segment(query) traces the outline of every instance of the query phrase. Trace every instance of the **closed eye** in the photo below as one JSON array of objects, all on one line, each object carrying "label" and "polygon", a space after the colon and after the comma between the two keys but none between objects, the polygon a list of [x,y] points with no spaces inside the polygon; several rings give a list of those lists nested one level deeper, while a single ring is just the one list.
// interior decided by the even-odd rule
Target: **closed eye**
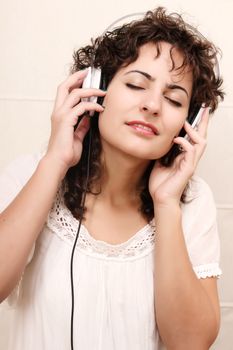
[{"label": "closed eye", "polygon": [[131,89],[136,90],[144,90],[144,88],[140,86],[129,83],[125,83],[127,84],[125,85]]},{"label": "closed eye", "polygon": [[165,96],[166,99],[172,104],[178,107],[182,107],[182,104],[179,102],[170,98]]}]

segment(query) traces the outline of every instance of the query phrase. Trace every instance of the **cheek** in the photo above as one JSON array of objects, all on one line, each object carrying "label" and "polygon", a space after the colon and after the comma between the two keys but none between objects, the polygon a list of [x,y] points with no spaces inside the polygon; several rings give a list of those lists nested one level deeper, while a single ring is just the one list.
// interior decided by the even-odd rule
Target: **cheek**
[{"label": "cheek", "polygon": [[113,109],[114,107],[119,105],[121,94],[121,89],[117,86],[112,85],[113,83],[112,81],[108,87],[107,92],[105,98],[104,96],[103,105],[108,109]]},{"label": "cheek", "polygon": [[114,135],[114,130],[116,133],[117,128],[116,119],[113,113],[111,113],[111,110],[106,107],[104,111],[104,112],[99,115],[99,119],[98,124],[99,128],[100,136],[106,140],[110,141],[113,135]]},{"label": "cheek", "polygon": [[114,107],[111,100],[111,96],[106,95],[106,96],[103,101],[103,105],[105,108],[103,112],[99,114],[99,121],[98,123],[99,127],[100,135],[104,134],[109,130],[113,128],[114,120]]},{"label": "cheek", "polygon": [[167,120],[165,128],[166,130],[166,134],[169,136],[173,137],[178,136],[178,135],[180,131],[184,125],[184,123],[186,119],[186,113],[185,115],[181,117],[180,115],[178,116],[174,116],[174,118]]},{"label": "cheek", "polygon": [[99,131],[101,136],[106,133],[104,132],[109,129],[109,118],[106,117],[106,115],[105,111],[99,115],[99,119],[98,123]]}]

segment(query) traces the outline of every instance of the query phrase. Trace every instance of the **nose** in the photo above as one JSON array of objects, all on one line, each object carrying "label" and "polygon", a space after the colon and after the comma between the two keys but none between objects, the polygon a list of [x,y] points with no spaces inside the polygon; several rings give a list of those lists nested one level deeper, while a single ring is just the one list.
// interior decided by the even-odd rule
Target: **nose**
[{"label": "nose", "polygon": [[141,104],[140,108],[142,112],[155,116],[159,116],[161,112],[161,97],[158,95],[160,94],[147,94],[142,101]]}]

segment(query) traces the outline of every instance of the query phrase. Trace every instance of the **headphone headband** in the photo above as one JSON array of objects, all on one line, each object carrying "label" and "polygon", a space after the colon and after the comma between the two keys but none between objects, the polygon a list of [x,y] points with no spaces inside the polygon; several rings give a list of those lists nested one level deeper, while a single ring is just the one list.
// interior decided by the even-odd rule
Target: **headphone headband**
[{"label": "headphone headband", "polygon": [[[131,13],[127,15],[125,15],[119,18],[114,21],[105,29],[100,37],[101,37],[101,41],[102,39],[106,33],[116,26],[119,23],[123,20],[134,17],[142,16],[146,15],[147,12],[134,12],[136,13]],[[188,23],[186,23],[186,26],[195,33],[196,33],[198,37],[202,38],[204,40],[208,40],[198,29]],[[220,68],[218,59],[216,57],[214,70],[216,78],[219,78],[220,76]]]},{"label": "headphone headband", "polygon": [[[93,63],[95,59],[95,52],[92,58],[93,60],[91,65],[89,68],[88,74],[84,81],[83,86],[83,87],[88,88],[92,87],[99,88],[101,87],[101,82],[103,82],[101,70],[100,68],[95,68]],[[100,41],[103,39],[105,34],[112,29],[119,23],[123,20],[130,18],[137,17],[137,19],[140,15],[140,17],[145,16],[147,12],[136,12],[121,17],[112,22],[103,32],[100,36]],[[200,38],[204,40],[208,39],[194,27],[186,22],[187,29],[188,28]],[[219,63],[217,57],[216,58],[214,64],[214,69],[215,77],[218,78],[220,77],[220,70]],[[83,99],[86,100],[90,100],[94,102],[97,101],[97,97],[92,97],[88,99]],[[95,44],[99,45],[99,42]]]},{"label": "headphone headband", "polygon": [[142,16],[146,14],[146,12],[135,12],[137,13],[133,13],[126,15],[125,15],[117,19],[108,26],[104,31],[101,36],[103,37],[110,29],[116,26],[116,24],[120,22],[125,19],[134,17],[138,16]]}]

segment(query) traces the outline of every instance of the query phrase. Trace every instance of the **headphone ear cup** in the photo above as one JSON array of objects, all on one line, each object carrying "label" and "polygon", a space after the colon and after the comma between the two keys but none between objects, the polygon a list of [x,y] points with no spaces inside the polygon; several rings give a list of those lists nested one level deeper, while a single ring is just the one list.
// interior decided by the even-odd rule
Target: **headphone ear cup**
[{"label": "headphone ear cup", "polygon": [[98,89],[100,88],[101,78],[101,69],[98,68],[94,68],[94,66],[91,70],[91,86],[92,88],[96,88]]},{"label": "headphone ear cup", "polygon": [[[88,71],[87,75],[84,80],[82,86],[82,88],[88,89],[91,88],[95,88],[99,89],[100,88],[101,78],[101,69],[96,68],[92,67],[87,67]],[[82,98],[82,101],[95,102],[97,102],[97,97],[93,96],[92,96],[88,98]]]},{"label": "headphone ear cup", "polygon": [[91,67],[88,67],[87,70],[88,71],[86,76],[83,81],[82,88],[90,88],[91,86]]}]

